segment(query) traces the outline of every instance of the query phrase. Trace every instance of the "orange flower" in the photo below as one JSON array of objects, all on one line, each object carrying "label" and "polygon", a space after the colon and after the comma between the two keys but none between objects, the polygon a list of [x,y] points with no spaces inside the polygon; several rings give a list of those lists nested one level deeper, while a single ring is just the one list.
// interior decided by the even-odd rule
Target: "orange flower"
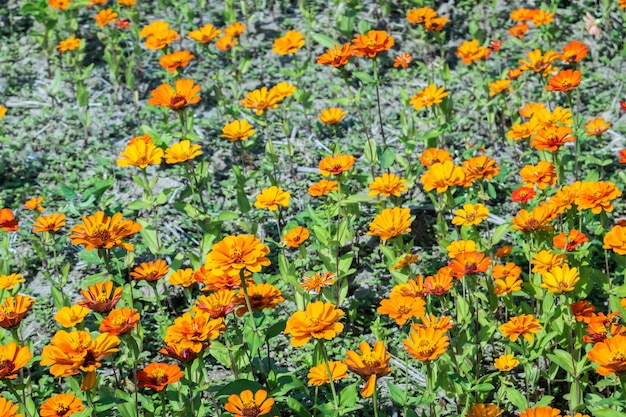
[{"label": "orange flower", "polygon": [[521,71],[532,71],[536,73],[540,73],[544,76],[548,75],[554,71],[554,67],[551,65],[558,57],[558,55],[551,51],[547,51],[544,56],[539,49],[535,50],[527,54],[528,60],[519,59]]},{"label": "orange flower", "polygon": [[436,189],[437,193],[444,193],[452,186],[459,186],[465,184],[465,175],[462,168],[454,165],[453,161],[446,161],[442,163],[438,162],[434,164],[420,177],[420,181],[424,186],[424,190],[428,192]]},{"label": "orange flower", "polygon": [[223,32],[215,27],[209,23],[196,30],[189,32],[188,35],[189,37],[198,42],[204,44],[211,42],[215,38]]},{"label": "orange flower", "polygon": [[155,145],[151,140],[148,141],[138,140],[128,144],[124,151],[120,152],[121,157],[117,161],[117,166],[121,167],[130,166],[138,167],[144,169],[149,165],[159,165],[164,154],[163,150]]},{"label": "orange flower", "polygon": [[6,345],[0,345],[0,379],[15,379],[19,370],[26,366],[32,357],[32,354],[28,346],[22,347],[19,346],[13,341]]},{"label": "orange flower", "polygon": [[461,59],[464,64],[469,65],[480,60],[487,59],[490,51],[489,49],[483,46],[480,46],[478,40],[475,39],[471,41],[465,41],[460,45],[455,53]]},{"label": "orange flower", "polygon": [[223,318],[235,309],[236,306],[235,301],[235,292],[232,290],[225,289],[214,292],[208,296],[201,295],[192,307],[190,311],[197,313],[204,313],[209,315],[212,319]]},{"label": "orange flower", "polygon": [[454,241],[449,244],[446,248],[447,252],[449,258],[456,258],[460,254],[471,252],[476,252],[478,251],[476,243],[472,240],[461,240],[459,241]]},{"label": "orange flower", "polygon": [[273,90],[268,90],[267,87],[262,87],[261,89],[257,89],[247,93],[246,98],[239,102],[246,108],[256,110],[256,114],[260,116],[266,110],[278,107],[278,103],[283,99]]},{"label": "orange flower", "polygon": [[236,120],[230,123],[229,123],[223,127],[221,137],[228,138],[230,142],[234,142],[238,140],[242,141],[247,139],[253,135],[255,131],[254,132],[253,126],[249,124],[246,120]]},{"label": "orange flower", "polygon": [[535,166],[529,165],[525,165],[520,172],[520,174],[524,182],[526,187],[532,187],[532,185],[536,185],[540,190],[544,190],[549,186],[556,184],[557,175],[555,167],[551,162],[545,161],[541,161]]},{"label": "orange flower", "polygon": [[425,310],[425,302],[421,298],[417,298],[399,295],[393,295],[388,299],[381,300],[380,305],[377,309],[377,312],[384,314],[395,320],[398,325],[403,325],[411,318],[424,316]]},{"label": "orange flower", "polygon": [[196,158],[197,156],[202,155],[202,151],[200,149],[200,145],[191,145],[191,142],[188,140],[182,140],[182,141],[174,143],[171,146],[165,150],[164,156],[167,164],[183,163]]},{"label": "orange flower", "polygon": [[619,157],[620,155],[619,163],[624,164],[626,164],[626,149],[623,149],[619,151]]},{"label": "orange flower", "polygon": [[583,233],[573,228],[566,237],[565,233],[563,232],[553,238],[553,242],[554,246],[560,249],[564,249],[569,252],[574,250],[577,246],[583,243],[588,242],[587,236]]},{"label": "orange flower", "polygon": [[151,105],[165,107],[167,107],[175,111],[181,110],[189,105],[198,103],[201,99],[199,94],[201,89],[200,85],[194,85],[194,81],[190,79],[182,79],[175,82],[175,89],[168,84],[162,84],[151,92],[151,98],[147,101]]},{"label": "orange flower", "polygon": [[545,25],[554,21],[554,14],[555,13],[544,10],[536,10],[536,11],[533,15],[532,20],[535,25],[535,26],[539,27],[540,26]]},{"label": "orange flower", "polygon": [[391,372],[391,368],[389,362],[392,354],[388,354],[382,341],[378,340],[372,348],[368,343],[364,342],[359,343],[360,354],[350,349],[346,354],[347,358],[343,361],[350,371],[358,375],[367,382],[360,392],[362,397],[368,397],[372,396],[376,388],[377,379],[385,376]]},{"label": "orange flower", "polygon": [[464,204],[462,209],[455,210],[454,213],[455,217],[452,219],[452,224],[460,226],[464,226],[469,227],[480,224],[483,220],[487,219],[489,211],[483,204],[479,203],[475,204]]},{"label": "orange flower", "polygon": [[391,195],[398,197],[409,188],[403,184],[407,181],[391,173],[383,173],[381,177],[376,177],[369,185],[370,192],[367,194],[370,196],[377,196],[382,194],[385,197],[390,197]]},{"label": "orange flower", "polygon": [[329,194],[332,191],[338,190],[338,181],[330,181],[323,179],[309,186],[308,192],[311,196],[316,197]]},{"label": "orange flower", "polygon": [[324,176],[335,175],[339,175],[344,172],[350,170],[354,164],[355,160],[354,156],[350,155],[343,155],[335,154],[333,155],[328,155],[320,161],[319,166],[320,173]]},{"label": "orange flower", "polygon": [[71,0],[48,0],[48,5],[55,9],[66,10],[69,5],[70,5]]},{"label": "orange flower", "polygon": [[425,362],[433,361],[445,353],[449,345],[448,338],[443,330],[437,330],[433,328],[417,328],[409,333],[409,338],[403,340],[404,344],[404,348],[408,351],[412,358]]},{"label": "orange flower", "polygon": [[452,269],[449,267],[442,267],[438,272],[438,273],[432,276],[428,276],[424,282],[423,287],[423,291],[425,295],[428,294],[437,296],[441,296],[445,294],[450,291],[453,285],[453,280]]},{"label": "orange flower", "polygon": [[414,279],[410,279],[405,283],[394,286],[391,292],[390,296],[392,297],[397,295],[418,298],[416,297],[422,298],[426,296],[427,294],[424,283],[424,278],[421,276],[417,276],[417,281]]},{"label": "orange flower", "polygon": [[415,110],[419,110],[425,107],[432,107],[433,105],[442,103],[443,99],[448,96],[448,93],[443,86],[438,88],[435,84],[431,84],[424,88],[411,97],[410,104],[412,104]]},{"label": "orange flower", "polygon": [[491,258],[480,252],[464,252],[466,253],[459,254],[451,261],[449,265],[452,270],[452,274],[455,278],[459,279],[467,275],[468,275],[486,272],[491,264]]},{"label": "orange flower", "polygon": [[308,385],[319,386],[330,383],[332,378],[332,382],[349,377],[347,373],[348,368],[344,363],[337,361],[329,361],[328,366],[330,369],[331,377],[329,375],[326,363],[322,363],[310,369],[307,378],[309,378]]},{"label": "orange flower", "polygon": [[434,18],[426,21],[425,24],[425,29],[429,31],[440,32],[442,31],[444,26],[451,21],[446,17],[444,16],[436,18]]},{"label": "orange flower", "polygon": [[438,317],[431,314],[429,315],[425,315],[419,318],[423,322],[420,324],[412,324],[411,327],[414,331],[420,328],[432,328],[436,330],[441,330],[445,332],[449,330],[453,327],[455,323],[451,321],[451,318],[447,316]]},{"label": "orange flower", "polygon": [[101,366],[100,362],[106,357],[119,350],[120,339],[116,336],[105,333],[101,334],[94,340],[88,331],[78,331],[67,332],[63,330],[59,330],[55,334],[48,345],[43,347],[41,365],[46,366],[51,365],[50,372],[54,377],[65,377],[78,374],[79,371],[88,372],[92,372]]},{"label": "orange flower", "polygon": [[500,279],[496,279],[494,282],[494,294],[498,295],[509,294],[517,291],[521,291],[521,286],[523,283],[517,276],[507,275]]},{"label": "orange flower", "polygon": [[0,211],[0,228],[6,232],[16,232],[19,228],[18,221],[15,219],[14,214],[10,209],[6,208],[2,208]]},{"label": "orange flower", "polygon": [[73,393],[68,394],[61,394],[55,395],[47,399],[41,406],[39,413],[41,417],[67,417],[84,410],[81,399],[76,397]]},{"label": "orange flower", "polygon": [[612,250],[616,253],[620,255],[626,255],[626,226],[615,225],[608,231],[604,237],[603,242],[603,248]]},{"label": "orange flower", "polygon": [[589,301],[584,300],[578,302],[572,303],[570,306],[571,310],[575,317],[578,322],[583,322],[589,324],[594,314],[595,310],[595,306],[591,305]]},{"label": "orange flower", "polygon": [[538,127],[536,123],[532,122],[524,122],[526,123],[512,124],[511,130],[507,131],[507,138],[515,140],[519,140],[528,138],[536,132]]},{"label": "orange flower", "polygon": [[531,259],[531,264],[534,265],[532,272],[543,273],[548,271],[557,266],[561,266],[566,260],[568,256],[561,254],[556,254],[549,250],[543,250],[538,253],[534,255],[532,261]]},{"label": "orange flower", "polygon": [[508,245],[506,245],[497,249],[494,255],[495,258],[500,258],[507,257],[512,251],[512,246]]},{"label": "orange flower", "polygon": [[[232,276],[225,272],[217,270],[218,274],[213,274],[209,269],[202,267],[194,272],[194,278],[196,281],[205,284],[201,291],[218,291],[224,289],[237,289],[241,287],[241,281],[240,274],[236,274]],[[251,273],[247,270],[243,273],[246,277],[246,284],[251,285],[256,282],[250,277]]]},{"label": "orange flower", "polygon": [[171,274],[168,283],[171,285],[178,285],[187,288],[192,286],[196,282],[193,269],[189,268],[184,269],[180,269],[176,271]]},{"label": "orange flower", "polygon": [[244,390],[239,395],[235,394],[229,395],[228,402],[225,406],[225,410],[233,414],[233,417],[258,417],[270,413],[275,402],[273,398],[268,398],[267,391],[261,389],[254,393],[250,390]]},{"label": "orange flower", "polygon": [[546,86],[546,90],[551,91],[570,92],[580,84],[582,80],[582,76],[580,72],[581,71],[568,69],[566,70],[561,70],[554,76],[548,79],[548,85]]},{"label": "orange flower", "polygon": [[11,290],[15,287],[19,285],[20,283],[24,283],[25,281],[21,274],[15,274],[6,275],[0,274],[0,289],[5,290]]},{"label": "orange flower", "polygon": [[140,319],[140,314],[135,309],[127,308],[120,308],[112,310],[100,323],[99,330],[100,332],[118,336],[132,331],[136,326]]},{"label": "orange flower", "polygon": [[537,334],[542,327],[539,324],[539,320],[530,315],[526,314],[511,318],[508,322],[499,327],[504,337],[508,337],[513,343],[521,336],[528,342],[532,342],[533,338],[532,334]]},{"label": "orange flower", "polygon": [[180,38],[180,37],[176,31],[171,29],[164,29],[166,30],[157,31],[153,34],[147,38],[144,44],[148,49],[155,50],[160,50],[167,47],[171,43]]},{"label": "orange flower", "polygon": [[342,109],[338,108],[330,108],[324,109],[319,114],[318,118],[321,122],[325,124],[332,125],[339,123],[343,119],[346,114]]},{"label": "orange flower", "polygon": [[463,170],[465,174],[465,187],[469,187],[475,180],[482,179],[491,180],[500,173],[501,168],[497,164],[496,160],[484,155],[480,155],[463,162]]},{"label": "orange flower", "polygon": [[9,329],[20,324],[22,320],[30,310],[35,301],[35,299],[25,295],[16,294],[15,297],[7,296],[2,304],[0,304],[0,328]]},{"label": "orange flower", "polygon": [[521,413],[519,417],[561,417],[561,411],[557,409],[548,406],[544,407],[543,406],[539,406],[532,409],[526,408],[525,412]]},{"label": "orange flower", "polygon": [[179,343],[174,343],[172,344],[167,344],[163,349],[159,350],[159,353],[179,361],[184,364],[188,364],[192,362],[196,359],[198,355],[192,350],[188,348],[183,348]]},{"label": "orange flower", "polygon": [[505,91],[512,93],[514,89],[510,88],[511,81],[510,79],[506,79],[504,80],[497,80],[491,83],[490,82],[489,89],[490,91],[489,96],[492,97],[496,95]]},{"label": "orange flower", "polygon": [[589,49],[586,45],[581,42],[577,41],[572,41],[563,48],[563,54],[560,55],[560,58],[564,61],[570,63],[578,63],[588,55]]},{"label": "orange flower", "polygon": [[269,252],[269,248],[252,235],[245,235],[241,234],[236,236],[227,236],[221,241],[213,245],[211,251],[207,256],[205,266],[208,269],[215,275],[220,275],[224,273],[233,276],[239,276],[241,270],[247,270],[251,272],[260,272],[263,266],[267,266],[271,263],[266,257]]},{"label": "orange flower", "polygon": [[[265,283],[260,284],[254,284],[247,287],[247,292],[252,312],[256,311],[260,311],[264,309],[271,309],[275,308],[277,304],[286,301],[282,296],[282,292],[272,285]],[[241,291],[234,297],[233,301],[236,305],[242,306],[235,311],[236,315],[240,317],[244,315],[248,311],[243,290],[239,290]]]},{"label": "orange flower", "polygon": [[394,207],[392,208],[383,209],[380,214],[376,216],[369,226],[370,231],[366,234],[372,236],[379,236],[384,241],[388,239],[411,231],[411,217],[409,208]]},{"label": "orange flower", "polygon": [[545,288],[552,293],[559,293],[574,291],[576,283],[581,279],[577,268],[571,268],[566,263],[561,266],[556,266],[547,271],[542,273],[542,280],[541,288]]},{"label": "orange flower", "polygon": [[41,205],[45,197],[41,196],[39,197],[34,197],[25,202],[23,207],[27,210],[37,210],[41,212],[43,212],[45,207],[41,206]]},{"label": "orange flower", "polygon": [[549,224],[554,217],[554,211],[544,203],[544,204],[535,207],[529,212],[524,209],[520,210],[517,215],[513,219],[512,229],[525,233],[553,229]]},{"label": "orange flower", "polygon": [[423,167],[429,167],[437,163],[443,163],[447,161],[452,161],[452,157],[449,151],[444,149],[434,148],[428,148],[423,151],[422,156],[418,157]]},{"label": "orange flower", "polygon": [[534,188],[526,187],[521,187],[511,192],[511,198],[513,202],[519,202],[526,203],[531,200],[536,194]]},{"label": "orange flower", "polygon": [[74,305],[70,307],[64,306],[55,314],[54,318],[61,326],[65,328],[69,328],[73,327],[82,322],[87,315],[91,312],[91,310],[80,305]]},{"label": "orange flower", "polygon": [[603,211],[608,212],[613,212],[612,200],[623,195],[613,182],[598,181],[596,182],[583,182],[577,196],[576,203],[579,210],[584,210],[591,209],[593,214],[599,214]]},{"label": "orange flower", "polygon": [[224,31],[225,35],[234,37],[238,37],[244,33],[245,33],[245,28],[246,28],[244,24],[239,22],[235,22],[230,25],[226,27],[225,27]]},{"label": "orange flower", "polygon": [[394,38],[385,31],[381,30],[370,30],[366,35],[358,34],[352,41],[352,50],[356,56],[364,56],[366,55],[371,58],[375,58],[378,54],[391,48],[394,44]]},{"label": "orange flower", "polygon": [[254,204],[255,207],[260,208],[266,208],[272,211],[276,211],[278,208],[278,206],[287,207],[289,206],[290,193],[286,192],[281,188],[275,186],[271,186],[262,190],[261,193],[256,196],[256,201]]},{"label": "orange flower", "polygon": [[407,15],[407,20],[412,23],[421,24],[426,22],[437,17],[436,11],[429,7],[422,7],[417,9],[414,8],[409,11]]},{"label": "orange flower", "polygon": [[529,25],[524,23],[519,23],[514,26],[510,28],[509,29],[508,31],[511,36],[516,37],[520,39],[522,39],[529,28]]},{"label": "orange flower", "polygon": [[198,312],[194,314],[187,312],[175,319],[174,324],[168,327],[166,333],[164,340],[166,344],[171,345],[179,344],[181,349],[187,348],[196,353],[201,352],[209,343],[209,339],[216,339],[225,329],[224,321],[221,317],[213,321],[208,313]]},{"label": "orange flower", "polygon": [[165,276],[169,271],[169,267],[167,263],[163,260],[155,260],[157,261],[144,262],[134,269],[129,275],[137,280],[145,280],[149,282],[153,282],[158,280]]},{"label": "orange flower", "polygon": [[394,60],[394,65],[393,63],[394,68],[397,68],[401,66],[403,68],[408,68],[409,64],[412,62],[413,58],[409,53],[400,53]]},{"label": "orange flower", "polygon": [[280,82],[270,89],[270,95],[276,96],[279,102],[288,97],[292,96],[297,90],[295,86],[287,82]]},{"label": "orange flower", "polygon": [[408,253],[399,257],[394,265],[393,265],[391,269],[395,271],[398,270],[402,270],[400,269],[406,268],[412,264],[416,263],[419,259],[419,255],[415,254],[412,254]]},{"label": "orange flower", "polygon": [[603,133],[607,131],[611,126],[611,122],[607,122],[602,118],[595,118],[595,119],[588,121],[584,126],[587,136],[599,136]]},{"label": "orange flower", "polygon": [[521,275],[521,268],[512,262],[509,262],[505,265],[496,265],[493,267],[492,274],[493,278],[496,279],[508,277],[512,277],[517,278]]},{"label": "orange flower", "polygon": [[322,289],[326,286],[333,285],[335,281],[334,279],[336,275],[333,273],[327,272],[321,273],[315,271],[313,277],[305,276],[302,277],[303,282],[299,286],[308,292],[315,291],[318,295]]},{"label": "orange flower", "polygon": [[112,22],[116,20],[118,16],[118,13],[109,8],[110,9],[104,9],[102,10],[94,16],[97,26],[101,28]]},{"label": "orange flower", "polygon": [[118,0],[118,3],[121,5],[128,7],[136,5],[136,0]]},{"label": "orange flower", "polygon": [[144,387],[151,388],[157,391],[161,391],[168,385],[179,381],[184,375],[179,366],[165,363],[153,362],[148,365],[141,370],[137,372],[136,378],[138,387]]},{"label": "orange flower", "polygon": [[184,50],[182,51],[176,51],[172,53],[164,55],[163,54],[159,60],[159,63],[163,68],[168,70],[168,72],[174,72],[178,69],[187,66],[194,57],[189,51]]},{"label": "orange flower", "polygon": [[285,35],[276,39],[273,44],[272,52],[282,55],[291,54],[295,53],[301,48],[305,45],[305,40],[301,32],[297,31],[288,31]]},{"label": "orange flower", "polygon": [[520,361],[515,358],[513,354],[505,354],[507,355],[502,355],[495,359],[494,364],[495,368],[502,372],[506,372],[510,371],[519,365]]},{"label": "orange flower", "polygon": [[548,201],[548,205],[558,214],[563,214],[567,210],[571,209],[576,203],[582,184],[580,181],[578,181],[572,184],[563,186],[558,190],[556,194],[551,197]]},{"label": "orange flower", "polygon": [[118,247],[133,252],[134,248],[131,244],[123,242],[122,239],[136,234],[141,228],[141,224],[128,220],[122,220],[122,213],[117,213],[110,217],[106,216],[103,211],[98,211],[96,214],[82,218],[83,223],[77,225],[71,229],[72,234],[69,236],[73,245],[84,244],[87,250],[98,249],[109,249],[114,247]]},{"label": "orange flower", "polygon": [[346,65],[353,56],[352,45],[351,47],[350,43],[346,43],[342,46],[334,45],[333,49],[327,49],[326,53],[318,56],[317,59],[318,64],[323,65],[331,65],[336,68],[340,68]]},{"label": "orange flower", "polygon": [[92,286],[88,286],[87,290],[81,290],[80,292],[84,299],[83,301],[79,301],[77,304],[99,313],[104,313],[108,312],[114,308],[121,298],[123,287],[118,287],[113,291],[113,281],[107,281],[105,282],[98,282]]},{"label": "orange flower", "polygon": [[288,319],[284,333],[292,335],[291,341],[291,345],[295,347],[304,346],[311,338],[331,340],[339,333],[343,331],[344,325],[337,321],[346,314],[341,310],[336,308],[333,304],[318,301],[308,304],[305,311],[297,311]]},{"label": "orange flower", "polygon": [[533,9],[519,8],[520,9],[513,10],[509,15],[512,20],[522,22],[532,20],[533,17],[537,9]]},{"label": "orange flower", "polygon": [[0,396],[0,417],[24,417],[23,415],[18,413],[19,408],[19,404],[14,404],[10,401]]},{"label": "orange flower", "polygon": [[215,44],[219,51],[228,51],[235,47],[238,41],[238,38],[232,36],[226,35],[224,35],[219,37]]},{"label": "orange flower", "polygon": [[511,80],[517,80],[523,73],[523,71],[522,70],[518,68],[516,68],[509,70],[507,73],[507,78]]},{"label": "orange flower", "polygon": [[48,232],[57,232],[61,227],[66,226],[66,218],[65,214],[53,213],[51,215],[39,216],[33,224],[33,233]]},{"label": "orange flower", "polygon": [[539,151],[544,150],[551,152],[555,152],[566,143],[575,141],[576,137],[571,135],[572,131],[572,128],[565,126],[554,126],[556,127],[545,128],[538,131],[536,133],[531,140],[530,145]]},{"label": "orange flower", "polygon": [[289,232],[283,235],[285,242],[286,246],[290,247],[295,248],[299,247],[303,242],[309,238],[310,232],[305,228],[301,226],[297,226],[289,231]]},{"label": "orange flower", "polygon": [[482,404],[473,404],[464,417],[497,417],[504,413],[504,411],[499,409],[498,405],[494,404],[489,404],[489,405],[480,403]]}]

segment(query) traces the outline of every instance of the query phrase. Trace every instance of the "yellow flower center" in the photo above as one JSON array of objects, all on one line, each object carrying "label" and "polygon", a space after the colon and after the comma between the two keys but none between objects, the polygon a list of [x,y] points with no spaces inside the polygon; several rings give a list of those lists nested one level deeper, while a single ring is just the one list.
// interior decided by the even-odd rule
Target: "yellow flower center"
[{"label": "yellow flower center", "polygon": [[109,301],[109,299],[108,295],[104,293],[99,293],[95,298],[96,303],[104,303]]},{"label": "yellow flower center", "polygon": [[435,350],[433,345],[430,340],[423,339],[417,344],[415,349],[418,354],[419,357],[426,358],[430,357],[434,351]]},{"label": "yellow flower center", "polygon": [[261,411],[259,407],[252,401],[243,404],[243,409],[241,410],[241,414],[245,417],[255,417],[259,416]]},{"label": "yellow flower center", "polygon": [[378,367],[381,365],[381,358],[374,352],[370,352],[362,357],[362,359],[365,365],[371,368]]},{"label": "yellow flower center", "polygon": [[613,362],[622,362],[626,360],[626,356],[624,353],[620,352],[615,352],[612,357],[611,360]]},{"label": "yellow flower center", "polygon": [[108,241],[110,238],[110,232],[106,226],[101,224],[96,226],[91,234],[92,238],[98,239],[104,242]]},{"label": "yellow flower center", "polygon": [[241,248],[235,247],[237,248],[232,248],[230,252],[230,258],[236,263],[242,263],[242,256],[243,254]]},{"label": "yellow flower center", "polygon": [[54,408],[55,411],[57,416],[65,416],[70,410],[70,408],[68,404],[62,403],[57,403],[55,407]]}]

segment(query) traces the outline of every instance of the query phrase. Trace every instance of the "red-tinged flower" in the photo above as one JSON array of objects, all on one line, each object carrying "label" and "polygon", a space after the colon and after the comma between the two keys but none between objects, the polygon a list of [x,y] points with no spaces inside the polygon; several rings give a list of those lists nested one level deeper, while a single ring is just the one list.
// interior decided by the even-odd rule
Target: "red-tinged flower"
[{"label": "red-tinged flower", "polygon": [[403,68],[407,68],[410,63],[412,62],[413,58],[409,53],[400,53],[394,60],[394,65],[393,63],[394,68],[397,68],[401,66]]},{"label": "red-tinged flower", "polygon": [[512,192],[511,197],[512,201],[515,202],[527,203],[529,201],[536,195],[534,188],[526,187],[520,187]]},{"label": "red-tinged flower", "polygon": [[323,54],[317,57],[318,64],[323,65],[331,65],[336,68],[340,68],[346,65],[349,61],[354,55],[350,43],[346,43],[342,46],[338,45],[334,45],[333,49],[329,49]]},{"label": "red-tinged flower", "polygon": [[79,291],[85,299],[77,304],[99,313],[105,313],[111,311],[119,301],[121,298],[123,287],[118,287],[113,291],[113,281],[108,281],[104,282],[99,282],[87,288],[88,289]]},{"label": "red-tinged flower", "polygon": [[360,354],[350,349],[346,354],[347,358],[343,361],[347,366],[350,371],[355,373],[367,382],[359,394],[364,397],[369,397],[373,395],[376,388],[376,380],[383,377],[392,372],[389,363],[391,356],[387,351],[382,341],[377,341],[372,348],[366,341],[359,343]]},{"label": "red-tinged flower", "polygon": [[581,300],[583,301],[576,302],[570,305],[571,310],[575,317],[578,322],[583,322],[589,324],[595,312],[595,307],[590,302],[586,300]]},{"label": "red-tinged flower", "polygon": [[449,265],[452,270],[452,274],[455,278],[460,279],[466,275],[468,275],[486,272],[491,264],[491,258],[484,255],[484,253],[476,252],[468,252],[457,255],[458,256],[451,261]]},{"label": "red-tinged flower", "polygon": [[16,232],[19,228],[18,221],[15,219],[14,214],[11,210],[7,208],[2,208],[4,209],[0,209],[0,228],[6,232]]},{"label": "red-tinged flower", "polygon": [[492,40],[490,43],[489,47],[496,52],[499,52],[500,48],[504,45],[504,42],[499,40]]},{"label": "red-tinged flower", "polygon": [[136,377],[137,377],[138,386],[141,387],[151,388],[160,391],[170,384],[178,381],[182,378],[184,374],[178,366],[164,363],[153,362],[148,365],[137,373]]},{"label": "red-tinged flower", "polygon": [[529,29],[529,25],[525,23],[520,23],[508,29],[508,31],[511,36],[516,37],[520,39],[523,39],[525,34],[528,30]]},{"label": "red-tinged flower", "polygon": [[4,301],[0,306],[0,328],[9,329],[20,324],[23,318],[27,315],[35,301],[35,299],[25,295],[18,294],[14,297],[10,296],[6,297]]},{"label": "red-tinged flower", "polygon": [[121,18],[114,22],[114,27],[117,29],[126,29],[130,28],[130,20],[125,18]]},{"label": "red-tinged flower", "polygon": [[125,308],[119,308],[111,311],[101,322],[98,330],[103,333],[107,333],[118,336],[132,331],[136,326],[140,319],[140,314],[135,309]]},{"label": "red-tinged flower", "polygon": [[157,281],[169,273],[169,265],[163,260],[155,260],[157,261],[144,262],[134,269],[129,275],[137,280],[144,280],[150,282]]},{"label": "red-tinged flower", "polygon": [[223,318],[235,309],[236,305],[235,300],[235,292],[232,290],[225,289],[214,292],[208,296],[204,295],[200,296],[191,309],[191,311],[196,312],[205,313],[209,315],[212,319]]},{"label": "red-tinged flower", "polygon": [[61,394],[55,395],[47,399],[41,406],[39,413],[41,417],[68,417],[85,409],[81,399],[76,397],[72,392],[68,394]]},{"label": "red-tinged flower", "polygon": [[621,111],[626,112],[626,101],[620,101],[620,107]]},{"label": "red-tinged flower", "polygon": [[162,84],[154,90],[151,91],[151,97],[148,101],[149,104],[155,106],[167,107],[175,111],[178,111],[183,109],[189,105],[198,103],[200,100],[200,95],[201,87],[198,85],[194,85],[194,81],[190,79],[180,79],[176,81],[174,89],[168,84]]},{"label": "red-tinged flower", "polygon": [[578,230],[572,229],[567,236],[563,232],[553,238],[553,242],[554,246],[560,249],[564,249],[569,252],[574,250],[577,246],[581,244],[589,241],[586,235]]},{"label": "red-tinged flower", "polygon": [[454,284],[453,278],[452,271],[450,267],[447,266],[440,269],[437,274],[427,277],[424,282],[424,293],[437,296],[441,296],[449,292]]},{"label": "red-tinged flower", "polygon": [[589,351],[587,355],[589,359],[599,365],[596,371],[599,375],[606,376],[616,373],[619,374],[626,372],[626,336],[622,335],[616,335],[602,342],[596,343],[593,348]]},{"label": "red-tinged flower", "polygon": [[173,342],[168,344],[158,352],[166,356],[176,360],[184,364],[187,364],[192,362],[197,358],[198,354],[191,349],[187,347],[183,347],[181,343]]},{"label": "red-tinged flower", "polygon": [[570,92],[580,84],[582,80],[582,76],[580,71],[568,69],[559,71],[556,75],[548,79],[548,85],[546,86],[546,90],[551,91]]},{"label": "red-tinged flower", "polygon": [[71,229],[72,234],[69,237],[73,245],[84,244],[86,250],[99,249],[110,249],[114,247],[122,248],[132,252],[134,250],[134,246],[121,240],[135,234],[142,228],[140,224],[130,220],[122,220],[122,213],[117,213],[110,217],[105,215],[103,211],[98,211],[96,214],[82,218],[82,224],[77,225]]},{"label": "red-tinged flower", "polygon": [[589,51],[589,47],[581,42],[577,41],[572,41],[563,48],[563,54],[559,55],[561,59],[566,62],[573,63],[573,62],[578,63],[587,56]]},{"label": "red-tinged flower", "polygon": [[611,127],[611,123],[606,121],[602,118],[595,118],[595,119],[588,121],[584,126],[587,136],[591,137],[595,136],[599,137]]},{"label": "red-tinged flower", "polygon": [[620,156],[619,163],[626,164],[626,149],[622,149],[621,151],[620,149],[619,156]]}]

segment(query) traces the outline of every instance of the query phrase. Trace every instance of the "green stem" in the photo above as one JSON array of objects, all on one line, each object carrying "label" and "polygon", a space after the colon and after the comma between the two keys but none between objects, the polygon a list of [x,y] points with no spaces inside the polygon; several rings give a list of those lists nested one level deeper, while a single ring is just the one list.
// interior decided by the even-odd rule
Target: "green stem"
[{"label": "green stem", "polygon": [[324,360],[328,374],[330,382],[331,391],[333,396],[333,399],[336,410],[340,409],[339,408],[339,402],[336,391],[333,379],[327,352],[324,343],[323,339],[318,339],[318,344]]}]

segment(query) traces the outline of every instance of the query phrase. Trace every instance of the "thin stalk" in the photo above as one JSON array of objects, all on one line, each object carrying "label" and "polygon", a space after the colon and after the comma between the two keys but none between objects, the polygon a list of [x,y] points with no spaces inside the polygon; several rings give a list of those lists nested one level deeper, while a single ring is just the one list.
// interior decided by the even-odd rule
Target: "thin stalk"
[{"label": "thin stalk", "polygon": [[387,148],[386,137],[385,135],[383,122],[382,117],[381,103],[379,89],[379,82],[378,71],[377,60],[375,56],[373,59],[373,69],[375,84],[377,103],[378,113],[380,126],[380,130],[383,142],[383,153]]},{"label": "thin stalk", "polygon": [[320,348],[326,367],[327,372],[329,377],[331,390],[335,407],[338,411],[339,407],[339,403],[335,387],[334,382],[332,378],[332,372],[331,370],[327,352],[324,344],[323,339],[318,339],[318,344]]}]

